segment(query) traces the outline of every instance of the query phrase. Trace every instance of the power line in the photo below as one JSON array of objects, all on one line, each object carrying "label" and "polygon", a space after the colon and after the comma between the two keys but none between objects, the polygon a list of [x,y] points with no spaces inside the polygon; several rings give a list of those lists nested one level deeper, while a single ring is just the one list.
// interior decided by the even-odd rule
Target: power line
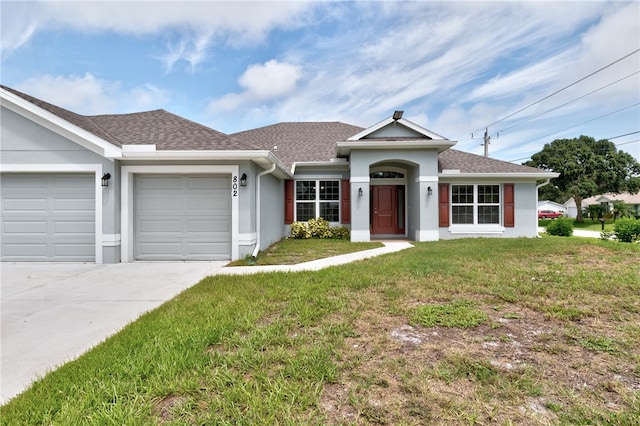
[{"label": "power line", "polygon": [[[622,143],[614,144],[616,147],[625,145],[633,143],[640,142],[640,139],[636,139],[636,140],[624,142]],[[529,156],[517,159],[507,161],[512,163],[528,159],[532,158],[530,154]],[[628,134],[640,133],[640,132],[632,132],[634,133],[630,133]],[[607,138],[607,140],[610,139],[612,138]]]},{"label": "power line", "polygon": [[[623,143],[615,144],[616,146],[620,146],[629,144],[637,142],[640,142],[640,139],[636,139],[638,140],[628,141]],[[638,133],[637,131],[636,133]]]},{"label": "power line", "polygon": [[628,136],[634,134],[640,133],[640,131],[634,131],[636,132],[632,132],[616,136],[608,138],[605,139],[609,140],[616,139],[621,137]]},{"label": "power line", "polygon": [[484,128],[490,127],[503,121],[519,113],[528,109],[533,106],[538,104],[547,99],[573,86],[598,73],[629,57],[639,52],[640,48],[639,48],[616,60],[603,67],[572,83],[554,92],[531,104],[503,117],[500,119],[471,133],[476,133]]},{"label": "power line", "polygon": [[503,129],[499,132],[504,132],[541,116],[548,113],[556,110],[583,98],[613,85],[617,83],[640,73],[640,70],[630,74],[613,82],[592,91],[586,94],[576,98],[558,106],[531,117],[513,125]]},{"label": "power line", "polygon": [[[537,141],[538,140],[543,139],[558,133],[574,128],[593,121],[600,119],[634,107],[640,105],[640,102],[633,104],[614,111],[606,114],[601,115],[592,119],[584,121],[575,125],[559,130],[553,132],[544,136],[542,136],[530,141],[518,144],[518,145],[522,145]],[[508,162],[514,162],[525,159],[530,157],[525,157],[520,159],[511,160]],[[640,131],[634,132],[628,134],[640,133]],[[616,137],[627,136],[625,135],[620,135]]]}]

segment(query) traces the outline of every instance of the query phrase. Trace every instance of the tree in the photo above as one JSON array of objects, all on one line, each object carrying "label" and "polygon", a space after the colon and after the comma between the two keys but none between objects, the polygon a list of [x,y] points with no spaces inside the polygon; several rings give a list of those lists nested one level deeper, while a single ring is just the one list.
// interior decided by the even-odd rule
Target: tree
[{"label": "tree", "polygon": [[552,179],[551,183],[567,198],[574,198],[577,210],[576,222],[583,222],[582,199],[606,192],[617,193],[624,192],[637,193],[640,189],[640,164],[629,153],[618,151],[613,143],[607,140],[599,140],[583,135],[578,138],[568,139],[557,139],[545,145],[541,151],[533,155],[530,161],[525,165],[560,173],[558,178]]},{"label": "tree", "polygon": [[629,217],[633,217],[633,211],[630,206],[629,206],[623,202],[625,201],[617,200],[613,202],[613,216],[614,222],[618,218]]}]

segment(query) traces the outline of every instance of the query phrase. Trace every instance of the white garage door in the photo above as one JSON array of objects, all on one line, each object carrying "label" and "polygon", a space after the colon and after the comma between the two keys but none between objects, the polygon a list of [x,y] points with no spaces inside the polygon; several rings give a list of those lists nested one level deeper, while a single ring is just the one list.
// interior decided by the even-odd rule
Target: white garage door
[{"label": "white garage door", "polygon": [[95,261],[95,185],[94,176],[89,174],[66,174],[58,173],[36,174],[3,173],[0,177],[1,183],[1,222],[2,230],[1,257],[3,261]]},{"label": "white garage door", "polygon": [[231,214],[230,177],[223,175],[174,175],[140,174],[134,177],[134,255],[136,260],[229,260],[231,256]]}]

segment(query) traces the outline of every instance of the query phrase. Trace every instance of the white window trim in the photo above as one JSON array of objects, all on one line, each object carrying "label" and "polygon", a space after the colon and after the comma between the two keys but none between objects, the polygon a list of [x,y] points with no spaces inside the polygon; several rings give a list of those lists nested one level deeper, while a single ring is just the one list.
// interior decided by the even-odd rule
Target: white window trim
[{"label": "white window trim", "polygon": [[103,264],[103,246],[109,246],[110,244],[104,242],[102,229],[103,225],[103,207],[102,196],[104,188],[102,187],[101,180],[103,173],[103,166],[100,164],[4,164],[0,166],[0,172],[15,173],[94,173],[95,192],[95,264]]},{"label": "white window trim", "polygon": [[[505,232],[504,221],[504,210],[503,206],[504,198],[504,187],[502,183],[453,183],[450,185],[449,204],[449,218],[450,222],[449,231],[453,234],[498,234]],[[498,185],[500,190],[500,202],[498,203],[500,218],[498,224],[481,224],[477,223],[478,217],[478,206],[483,205],[496,205],[496,203],[488,203],[479,204],[477,187],[481,185],[484,186]],[[473,186],[473,203],[474,215],[473,213],[474,224],[453,224],[453,186]],[[464,205],[472,205],[468,203],[459,203],[455,206]]]},{"label": "white window trim", "polygon": [[[336,226],[342,223],[342,190],[341,179],[337,178],[327,178],[323,177],[321,178],[302,177],[294,180],[294,222],[298,222],[297,213],[297,207],[298,203],[308,204],[315,203],[316,218],[319,218],[320,208],[320,203],[338,202],[338,222],[329,222],[332,226]],[[297,181],[316,181],[316,200],[297,200]],[[338,200],[320,200],[319,194],[320,188],[320,181],[327,181],[338,182]]]},{"label": "white window trim", "polygon": [[[121,166],[121,262],[126,263],[133,262],[134,245],[133,206],[133,182],[134,174],[229,174],[233,177],[238,175],[239,171],[239,166],[235,165],[223,166],[219,165],[203,166],[192,166],[186,165],[182,166],[151,165],[147,166]],[[239,249],[238,245],[239,237],[239,197],[231,196],[231,260],[239,259]]]}]

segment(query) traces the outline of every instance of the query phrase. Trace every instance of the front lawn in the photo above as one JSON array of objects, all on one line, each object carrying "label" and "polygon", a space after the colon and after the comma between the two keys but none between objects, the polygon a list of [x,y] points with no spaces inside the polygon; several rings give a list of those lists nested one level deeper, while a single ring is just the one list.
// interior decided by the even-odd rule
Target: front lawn
[{"label": "front lawn", "polygon": [[285,238],[275,243],[264,250],[259,252],[255,260],[250,257],[242,260],[231,262],[228,266],[265,265],[290,265],[302,263],[318,259],[350,253],[382,247],[384,245],[379,242],[367,242],[353,243],[348,240],[338,239],[321,239],[317,238],[301,239]]},{"label": "front lawn", "polygon": [[599,424],[634,425],[640,417],[640,246],[593,239],[549,237],[542,239],[474,239],[419,243],[412,249],[321,271],[209,277],[156,310],[144,316],[75,361],[50,374],[0,409],[0,423],[8,425],[158,425],[443,424]]}]

